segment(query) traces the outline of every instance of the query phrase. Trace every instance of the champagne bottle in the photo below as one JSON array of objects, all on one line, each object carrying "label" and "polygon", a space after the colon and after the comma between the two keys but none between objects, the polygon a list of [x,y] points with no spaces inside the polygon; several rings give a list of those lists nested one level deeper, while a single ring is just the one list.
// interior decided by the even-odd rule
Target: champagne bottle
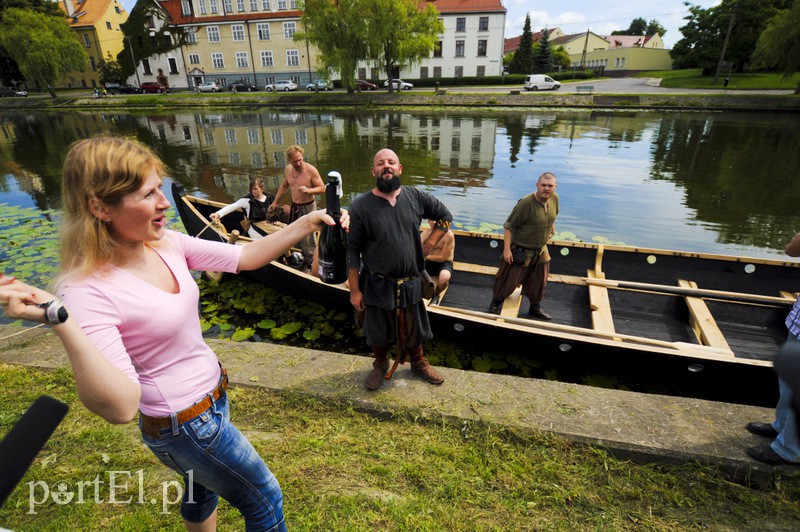
[{"label": "champagne bottle", "polygon": [[330,171],[328,175],[328,183],[326,187],[326,210],[336,223],[332,226],[326,224],[322,227],[318,248],[319,277],[326,283],[331,284],[343,283],[348,277],[347,254],[347,235],[340,223],[341,212],[340,207],[340,198],[342,194],[341,175],[335,171]]}]

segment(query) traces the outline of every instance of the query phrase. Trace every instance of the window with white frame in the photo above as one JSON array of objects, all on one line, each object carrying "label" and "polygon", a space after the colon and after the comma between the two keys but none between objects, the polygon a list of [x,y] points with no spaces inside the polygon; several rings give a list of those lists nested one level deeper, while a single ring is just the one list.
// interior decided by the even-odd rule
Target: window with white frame
[{"label": "window with white frame", "polygon": [[290,8],[293,9],[297,9],[298,5],[297,4],[297,0],[290,0]]},{"label": "window with white frame", "polygon": [[456,41],[455,52],[455,57],[464,57],[465,53],[465,41],[463,40],[458,40]]},{"label": "window with white frame", "polygon": [[305,129],[295,130],[295,144],[300,145],[307,145],[308,141],[307,131]]},{"label": "window with white frame", "polygon": [[458,17],[456,20],[456,31],[466,31],[466,18],[464,17]]},{"label": "window with white frame", "polygon": [[457,77],[463,77],[463,66],[456,66],[454,69],[454,76]]},{"label": "window with white frame", "polygon": [[286,164],[285,157],[285,155],[283,151],[277,151],[273,153],[273,157],[275,164],[276,168],[284,168]]},{"label": "window with white frame", "polygon": [[252,12],[258,11],[258,0],[249,0],[249,5],[251,13]]},{"label": "window with white frame", "polygon": [[88,34],[84,32],[83,37],[84,43],[86,47],[90,47],[91,46],[91,42]]},{"label": "window with white frame", "polygon": [[238,68],[249,68],[249,61],[247,52],[235,52],[236,64]]},{"label": "window with white frame", "polygon": [[477,55],[480,57],[486,57],[487,53],[487,40],[478,40],[478,46]]},{"label": "window with white frame", "polygon": [[185,32],[186,42],[188,44],[193,44],[197,43],[196,28],[186,28],[186,34]]},{"label": "window with white frame", "polygon": [[283,143],[283,137],[282,130],[280,129],[276,129],[271,131],[271,138],[272,144],[277,145],[279,145]]},{"label": "window with white frame", "polygon": [[168,57],[168,61],[169,71],[170,74],[178,74],[177,62],[176,58],[172,57]]},{"label": "window with white frame", "polygon": [[231,13],[233,12],[232,1],[233,0],[223,0],[224,12],[225,13]]},{"label": "window with white frame", "polygon": [[144,75],[152,75],[151,67],[150,64],[149,59],[143,59],[141,60],[143,71]]},{"label": "window with white frame", "polygon": [[275,83],[276,79],[275,76],[271,76],[267,75],[269,76],[265,76],[265,85],[267,85]]},{"label": "window with white frame", "polygon": [[218,14],[218,7],[217,0],[209,0],[209,2],[211,14]]},{"label": "window with white frame", "polygon": [[188,59],[190,64],[200,64],[200,55],[198,54],[188,54]]},{"label": "window with white frame", "polygon": [[244,12],[245,10],[245,0],[237,0],[237,11],[240,12]]},{"label": "window with white frame", "polygon": [[230,152],[229,155],[229,164],[234,165],[239,165],[241,164],[241,160],[240,155],[238,152]]},{"label": "window with white frame", "polygon": [[237,143],[237,134],[235,129],[230,128],[224,130],[226,144],[229,146],[235,146]]},{"label": "window with white frame", "polygon": [[434,46],[433,53],[433,57],[440,58],[442,57],[442,53],[443,43],[442,41],[437,41]]},{"label": "window with white frame", "polygon": [[255,152],[251,154],[251,166],[254,168],[263,168],[264,164],[263,161],[263,157],[261,153],[259,152]]},{"label": "window with white frame", "polygon": [[181,4],[182,8],[182,15],[187,16],[191,15],[191,5],[189,1],[190,0],[182,0]]},{"label": "window with white frame", "polygon": [[262,0],[262,8],[263,10],[268,12],[271,11],[271,4],[270,0]]},{"label": "window with white frame", "polygon": [[287,1],[285,0],[278,0],[278,10],[286,10],[287,8]]},{"label": "window with white frame", "polygon": [[207,145],[214,145],[215,143],[214,134],[213,130],[209,130],[205,129],[203,133],[204,133],[204,137]]},{"label": "window with white frame", "polygon": [[245,36],[244,25],[238,24],[231,26],[231,29],[233,41],[245,41]]},{"label": "window with white frame", "polygon": [[295,50],[287,50],[286,52],[287,66],[291,67],[300,65],[299,56],[299,50],[293,49]]},{"label": "window with white frame", "polygon": [[260,140],[260,137],[258,129],[252,128],[248,128],[247,131],[248,144],[258,144]]},{"label": "window with white frame", "polygon": [[202,15],[206,15],[207,11],[206,0],[198,0],[200,14]]},{"label": "window with white frame", "polygon": [[434,66],[433,69],[433,77],[436,78],[441,78],[442,76],[442,67],[440,66]]},{"label": "window with white frame", "polygon": [[219,26],[208,26],[207,29],[208,42],[219,42],[221,41],[220,37]]},{"label": "window with white frame", "polygon": [[258,23],[257,26],[258,40],[270,40],[270,27],[269,23]]},{"label": "window with white frame", "polygon": [[476,67],[476,76],[479,77],[484,77],[485,75],[485,66],[481,65]]},{"label": "window with white frame", "polygon": [[296,22],[283,22],[284,35],[286,39],[292,39],[296,31]]},{"label": "window with white frame", "polygon": [[273,55],[273,51],[261,51],[260,54],[262,67],[274,67]]},{"label": "window with white frame", "polygon": [[212,63],[212,67],[216,69],[224,69],[224,58],[222,53],[215,52],[211,54]]},{"label": "window with white frame", "polygon": [[479,18],[479,31],[488,31],[489,29],[489,17],[487,16],[483,16]]}]

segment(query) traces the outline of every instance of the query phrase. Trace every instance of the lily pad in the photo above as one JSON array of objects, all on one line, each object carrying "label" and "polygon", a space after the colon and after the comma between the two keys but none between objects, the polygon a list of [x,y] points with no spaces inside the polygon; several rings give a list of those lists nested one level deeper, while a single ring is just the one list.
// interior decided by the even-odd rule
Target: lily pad
[{"label": "lily pad", "polygon": [[232,336],[231,339],[238,342],[246,340],[250,338],[255,334],[255,330],[251,328],[247,327],[245,328],[241,328],[236,330]]},{"label": "lily pad", "polygon": [[303,334],[303,336],[306,340],[313,341],[319,338],[321,335],[320,331],[317,329],[306,329]]},{"label": "lily pad", "polygon": [[473,359],[472,360],[472,366],[475,371],[482,372],[487,372],[492,369],[492,361],[489,359],[478,357]]}]

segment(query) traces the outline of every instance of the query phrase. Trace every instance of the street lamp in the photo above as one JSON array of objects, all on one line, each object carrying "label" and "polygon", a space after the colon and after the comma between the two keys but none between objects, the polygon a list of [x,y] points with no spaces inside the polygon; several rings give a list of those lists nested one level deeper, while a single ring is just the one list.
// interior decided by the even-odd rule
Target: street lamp
[{"label": "street lamp", "polygon": [[130,36],[125,36],[126,40],[127,40],[131,56],[133,66],[135,71],[137,82],[137,86],[141,86],[141,84],[138,71],[138,66],[134,56]]}]

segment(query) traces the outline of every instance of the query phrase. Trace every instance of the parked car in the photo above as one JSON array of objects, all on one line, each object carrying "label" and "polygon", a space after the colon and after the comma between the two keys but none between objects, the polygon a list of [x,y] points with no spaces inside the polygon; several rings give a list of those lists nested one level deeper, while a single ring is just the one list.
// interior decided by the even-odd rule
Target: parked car
[{"label": "parked car", "polygon": [[[396,90],[409,90],[413,89],[413,84],[404,81],[400,79],[393,79],[392,82],[393,88]],[[385,80],[383,84],[384,87],[388,88],[389,84],[389,80]]]},{"label": "parked car", "polygon": [[196,88],[201,92],[213,92],[211,93],[219,92],[222,90],[219,84],[213,81],[207,81],[199,84]]},{"label": "parked car", "polygon": [[313,82],[306,85],[306,91],[313,91],[315,90],[320,91],[324,90],[329,91],[333,89],[333,84],[331,81],[324,79],[318,79]]},{"label": "parked car", "polygon": [[560,82],[557,81],[546,75],[536,74],[538,75],[528,75],[525,80],[524,85],[524,89],[529,91],[546,90],[558,90],[561,86]]},{"label": "parked car", "polygon": [[257,91],[260,89],[255,85],[243,80],[239,80],[233,82],[228,85],[228,90],[234,92],[250,92]]},{"label": "parked car", "polygon": [[25,97],[28,95],[27,91],[14,89],[15,88],[0,87],[0,97]]},{"label": "parked car", "polygon": [[140,86],[143,93],[163,93],[170,92],[168,88],[160,83],[156,82],[143,82]]},{"label": "parked car", "polygon": [[130,84],[124,83],[126,84],[120,84],[115,88],[113,90],[109,88],[109,91],[113,93],[124,94],[139,94],[143,92],[141,88]]},{"label": "parked car", "polygon": [[265,85],[265,90],[270,92],[275,91],[293,91],[298,88],[297,84],[290,80],[278,80],[273,83]]},{"label": "parked car", "polygon": [[375,84],[365,80],[355,80],[356,89],[361,90],[375,90],[379,87]]}]

